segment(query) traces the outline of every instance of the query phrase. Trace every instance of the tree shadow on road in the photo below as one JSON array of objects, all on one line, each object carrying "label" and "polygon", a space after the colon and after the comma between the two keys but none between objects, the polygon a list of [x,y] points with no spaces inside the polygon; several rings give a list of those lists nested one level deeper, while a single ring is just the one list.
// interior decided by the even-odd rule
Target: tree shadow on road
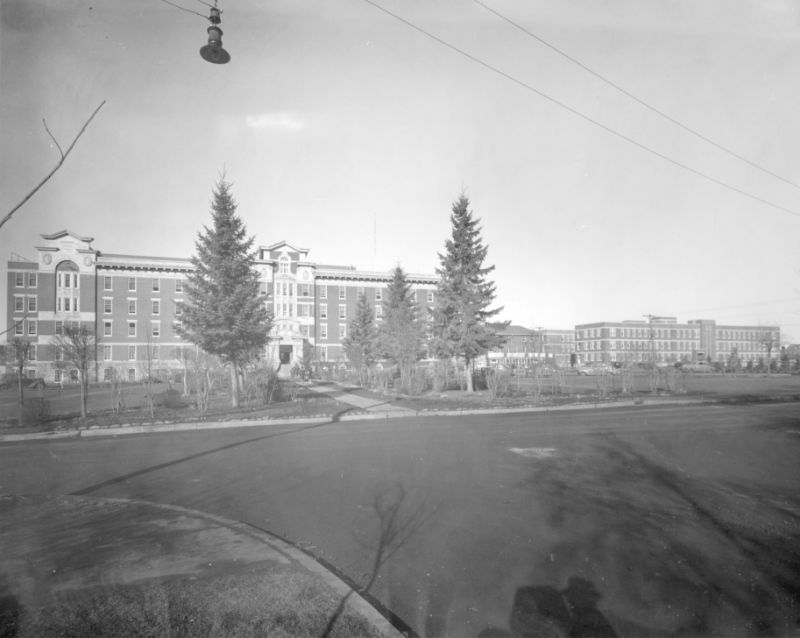
[{"label": "tree shadow on road", "polygon": [[796,632],[800,626],[800,515],[800,499],[790,491],[749,483],[691,479],[640,454],[619,439],[613,439],[606,448],[571,463],[561,460],[540,464],[525,482],[535,485],[556,541],[533,569],[538,578],[558,583],[567,574],[593,579],[602,586],[607,617],[619,633],[641,635],[776,635]]}]

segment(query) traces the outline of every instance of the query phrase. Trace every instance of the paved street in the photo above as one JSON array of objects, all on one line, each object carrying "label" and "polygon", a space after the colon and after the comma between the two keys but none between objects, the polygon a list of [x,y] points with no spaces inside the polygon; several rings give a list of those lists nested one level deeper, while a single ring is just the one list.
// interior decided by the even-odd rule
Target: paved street
[{"label": "paved street", "polygon": [[0,493],[60,493],[137,499],[186,507],[241,520],[305,545],[357,582],[368,579],[377,546],[393,548],[391,531],[402,544],[383,567],[372,593],[424,636],[504,636],[547,631],[574,636],[581,626],[593,626],[593,635],[712,635],[797,633],[800,628],[800,492],[800,403],[644,408],[552,414],[368,421],[0,445]]}]

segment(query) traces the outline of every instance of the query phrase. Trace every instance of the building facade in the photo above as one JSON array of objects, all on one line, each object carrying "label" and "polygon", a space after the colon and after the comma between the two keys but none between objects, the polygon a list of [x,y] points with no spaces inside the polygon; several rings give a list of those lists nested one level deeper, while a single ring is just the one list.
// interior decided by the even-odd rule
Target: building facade
[{"label": "building facade", "polygon": [[772,342],[771,357],[775,357],[780,350],[780,326],[766,326],[718,324],[712,319],[698,319],[679,324],[676,317],[662,317],[647,321],[598,322],[577,325],[575,329],[578,360],[582,363],[605,362],[648,362],[653,361],[665,363],[706,360],[717,362],[727,362],[735,354],[744,363],[768,357],[768,343]]},{"label": "building facade", "polygon": [[[100,340],[96,378],[105,379],[113,367],[131,381],[144,377],[142,362],[144,349],[165,368],[180,368],[180,349],[193,346],[183,341],[175,330],[180,327],[188,274],[192,271],[191,259],[108,254],[92,247],[93,239],[66,230],[43,237],[36,261],[17,258],[8,262],[7,339],[22,338],[33,343],[26,373],[55,382],[77,380],[77,371],[64,369],[49,344],[65,325],[85,325],[96,330]],[[373,306],[378,324],[381,320],[382,306],[391,273],[360,271],[353,267],[318,264],[308,260],[308,249],[284,242],[258,248],[256,267],[260,275],[260,294],[273,321],[266,353],[268,360],[290,366],[299,361],[305,347],[311,347],[316,361],[335,361],[343,358],[342,345],[361,293]],[[435,304],[437,276],[409,274],[408,279],[423,316],[429,315]]]},{"label": "building facade", "polygon": [[575,350],[575,331],[571,329],[548,329],[540,328],[535,330],[512,324],[499,333],[507,339],[504,346],[489,353],[488,357],[491,364],[526,368],[541,362],[545,362],[561,366],[570,365],[570,356]]}]

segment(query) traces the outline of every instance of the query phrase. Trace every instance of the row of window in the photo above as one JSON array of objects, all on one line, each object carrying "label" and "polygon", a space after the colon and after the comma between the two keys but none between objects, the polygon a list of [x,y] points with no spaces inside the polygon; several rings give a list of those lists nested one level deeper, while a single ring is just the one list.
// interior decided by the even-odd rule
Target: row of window
[{"label": "row of window", "polygon": [[38,306],[38,297],[35,296],[14,295],[14,312],[20,313],[25,312],[27,307],[27,312],[37,312]]},{"label": "row of window", "polygon": [[[347,286],[338,286],[338,299],[346,299]],[[322,285],[319,287],[320,293],[320,298],[324,299],[328,298],[328,285]],[[375,298],[378,302],[382,300],[382,288],[375,288]],[[434,291],[427,291],[427,303],[434,303]],[[365,287],[361,286],[357,288],[357,296],[360,297],[365,294]],[[411,291],[411,297],[412,301],[417,302],[417,291]]]},{"label": "row of window", "polygon": [[[113,314],[113,298],[103,298],[103,310],[104,314]],[[151,299],[151,313],[154,315],[160,315],[161,304],[161,300],[157,299]],[[137,299],[128,299],[127,304],[128,314],[132,315],[137,314]],[[176,310],[175,311],[176,316],[182,314],[182,301],[175,301]]]},{"label": "row of window", "polygon": [[[142,280],[146,278],[127,277],[127,291],[133,292],[137,291],[137,281]],[[103,291],[113,291],[113,281],[114,277],[107,275],[103,276]],[[151,288],[152,292],[161,292],[162,288],[161,278],[156,277],[152,278],[149,278],[151,282]],[[174,293],[183,293],[184,283],[184,279],[171,279],[174,283]]]},{"label": "row of window", "polygon": [[37,272],[15,272],[15,288],[24,288],[27,279],[27,288],[36,288],[38,283]]},{"label": "row of window", "polygon": [[[608,337],[639,338],[647,338],[651,337],[649,328],[615,328],[596,328],[576,331],[579,339],[584,339]],[[691,329],[670,329],[652,328],[652,337],[664,339],[674,338],[683,339],[699,339],[699,331]]]}]

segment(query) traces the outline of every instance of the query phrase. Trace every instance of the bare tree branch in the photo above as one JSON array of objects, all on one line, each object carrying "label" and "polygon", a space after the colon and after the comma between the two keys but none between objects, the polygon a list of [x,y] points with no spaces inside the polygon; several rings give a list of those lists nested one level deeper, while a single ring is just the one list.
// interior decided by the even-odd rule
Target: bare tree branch
[{"label": "bare tree branch", "polygon": [[[52,176],[62,165],[76,143],[102,106],[105,104],[105,99],[97,108],[84,125],[65,153],[61,149],[57,142],[56,143],[61,153],[61,159],[52,171],[30,192],[25,196],[23,200],[12,209],[0,222],[0,228],[11,219],[12,215],[36,193]],[[44,126],[51,138],[55,143],[55,139],[47,128],[46,121]]]},{"label": "bare tree branch", "polygon": [[47,132],[53,141],[56,145],[61,155],[62,160],[63,162],[64,156],[65,158],[63,151],[57,141],[49,130],[47,126],[46,121],[47,120],[43,119],[44,126]]}]

